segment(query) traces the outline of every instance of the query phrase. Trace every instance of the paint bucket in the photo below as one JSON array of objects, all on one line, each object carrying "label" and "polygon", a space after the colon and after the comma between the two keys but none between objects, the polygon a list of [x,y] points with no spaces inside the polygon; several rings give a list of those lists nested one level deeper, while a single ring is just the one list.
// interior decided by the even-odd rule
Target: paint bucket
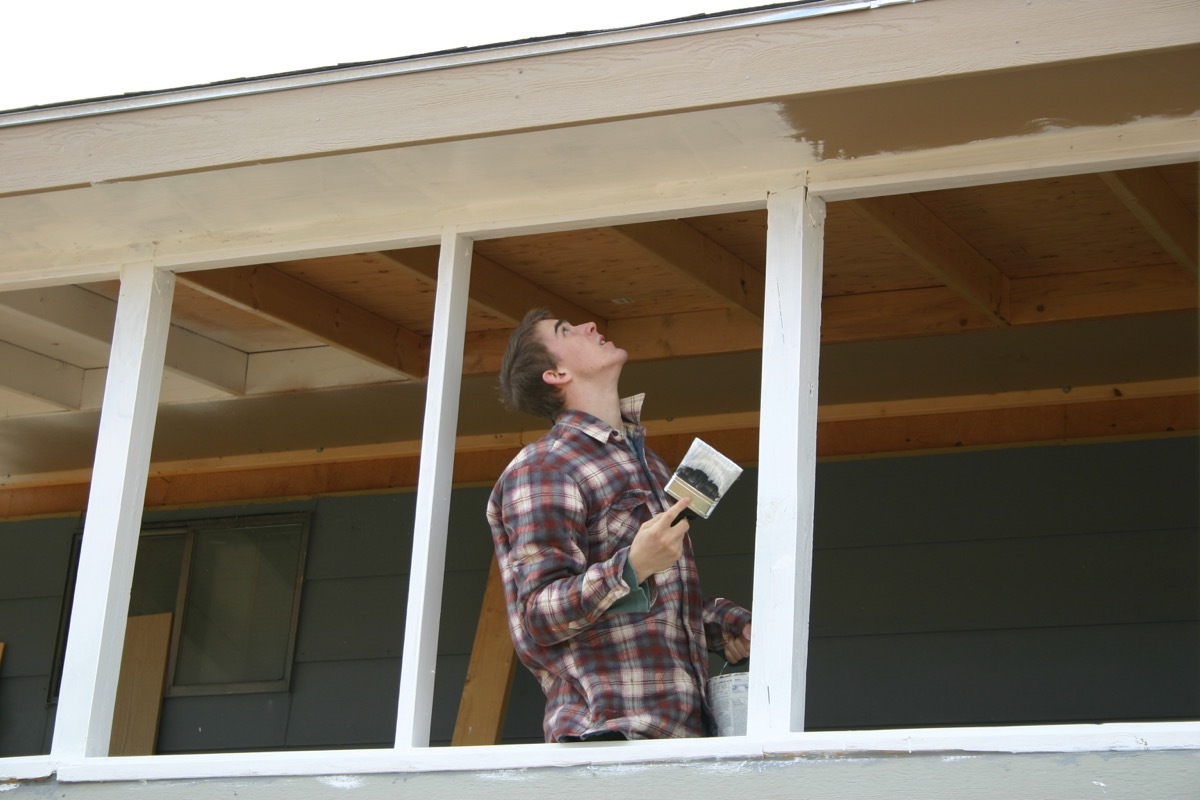
[{"label": "paint bucket", "polygon": [[720,675],[709,680],[709,698],[720,736],[745,736],[747,719],[749,674],[745,672]]}]

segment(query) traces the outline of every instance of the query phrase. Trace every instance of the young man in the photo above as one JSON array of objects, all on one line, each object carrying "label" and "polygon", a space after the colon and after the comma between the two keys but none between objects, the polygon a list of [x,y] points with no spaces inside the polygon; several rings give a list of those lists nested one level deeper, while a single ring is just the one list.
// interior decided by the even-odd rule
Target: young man
[{"label": "young man", "polygon": [[664,462],[644,446],[645,431],[639,423],[642,396],[620,400],[617,383],[628,353],[600,335],[594,324],[572,325],[539,309],[529,312],[510,339],[501,368],[500,387],[507,406],[553,420],[553,428],[538,441],[525,447],[507,468],[492,491],[487,512],[506,594],[509,625],[519,658],[537,677],[547,697],[543,731],[550,742],[700,736],[716,733],[707,697],[708,648],[722,649],[731,664],[749,656],[750,612],[725,599],[703,599],[684,519],[672,525],[688,502],[671,503],[662,491],[671,474]]}]

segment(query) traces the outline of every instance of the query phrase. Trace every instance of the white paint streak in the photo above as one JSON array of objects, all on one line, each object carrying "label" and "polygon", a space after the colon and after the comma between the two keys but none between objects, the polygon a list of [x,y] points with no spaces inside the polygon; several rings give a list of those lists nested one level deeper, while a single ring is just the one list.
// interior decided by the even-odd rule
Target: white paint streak
[{"label": "white paint streak", "polygon": [[13,790],[20,788],[21,784],[19,783],[0,783],[0,792],[5,792]]},{"label": "white paint streak", "polygon": [[365,780],[359,776],[341,775],[325,776],[317,778],[318,782],[335,789],[357,789],[365,786]]},{"label": "white paint streak", "polygon": [[504,782],[525,781],[526,777],[526,769],[517,769],[515,770],[505,770],[481,773],[477,775],[477,779]]}]

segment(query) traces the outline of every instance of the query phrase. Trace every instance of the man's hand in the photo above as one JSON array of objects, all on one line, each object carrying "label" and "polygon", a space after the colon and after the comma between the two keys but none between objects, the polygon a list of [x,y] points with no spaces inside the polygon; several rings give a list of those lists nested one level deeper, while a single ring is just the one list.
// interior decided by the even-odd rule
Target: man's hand
[{"label": "man's hand", "polygon": [[682,555],[684,535],[688,532],[689,524],[685,518],[672,526],[673,521],[690,505],[690,498],[683,498],[666,511],[654,516],[640,527],[630,546],[628,560],[634,569],[639,585],[652,575],[668,568],[677,562]]},{"label": "man's hand", "polygon": [[744,627],[740,637],[727,631],[723,631],[724,645],[724,652],[726,660],[729,664],[735,664],[750,656],[751,624],[747,623]]}]

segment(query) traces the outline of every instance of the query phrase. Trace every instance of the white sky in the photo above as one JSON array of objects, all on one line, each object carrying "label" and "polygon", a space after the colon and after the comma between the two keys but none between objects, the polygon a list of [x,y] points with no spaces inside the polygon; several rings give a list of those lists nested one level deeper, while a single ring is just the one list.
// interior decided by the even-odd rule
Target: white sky
[{"label": "white sky", "polygon": [[428,0],[329,0],[319,3],[302,0],[80,0],[3,0],[4,41],[0,48],[0,109],[6,110],[122,94],[174,88],[279,73],[589,30],[609,29],[766,4],[769,0]]}]

